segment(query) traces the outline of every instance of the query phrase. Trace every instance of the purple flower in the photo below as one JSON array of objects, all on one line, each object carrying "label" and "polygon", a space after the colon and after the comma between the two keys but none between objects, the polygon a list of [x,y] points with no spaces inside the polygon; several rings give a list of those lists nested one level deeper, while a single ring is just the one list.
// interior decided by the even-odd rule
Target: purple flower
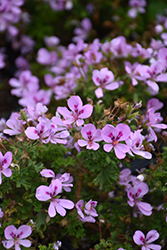
[{"label": "purple flower", "polygon": [[96,129],[96,127],[92,124],[87,124],[81,129],[81,133],[84,139],[80,139],[78,140],[78,144],[80,147],[87,146],[86,148],[89,149],[97,150],[99,148],[99,144],[95,142],[97,141],[98,141],[98,142],[102,140],[101,134],[101,130],[100,129]]},{"label": "purple flower", "polygon": [[50,102],[51,97],[52,93],[51,89],[46,90],[42,89],[32,92],[31,90],[29,91],[27,90],[23,92],[23,95],[21,99],[18,100],[19,104],[25,107],[27,107],[29,105],[34,106],[38,103],[42,103],[44,105],[48,105]]},{"label": "purple flower", "polygon": [[145,13],[145,9],[144,8],[146,5],[147,4],[145,0],[130,0],[129,3],[130,7],[132,7],[128,12],[128,16],[132,18],[135,18],[136,17],[138,12],[141,13]]},{"label": "purple flower", "polygon": [[51,48],[54,47],[60,43],[60,39],[59,38],[55,36],[51,36],[51,37],[44,36],[44,40],[47,47]]},{"label": "purple flower", "polygon": [[146,118],[147,120],[146,125],[147,125],[149,130],[152,137],[155,142],[157,141],[157,137],[153,129],[153,128],[160,129],[167,129],[167,125],[162,123],[159,123],[164,119],[162,118],[160,113],[155,113],[155,108],[153,107],[149,109],[148,109],[146,114]]},{"label": "purple flower", "polygon": [[132,47],[132,46],[127,44],[126,41],[125,37],[121,36],[119,36],[111,40],[110,45],[110,50],[115,57],[126,57],[131,53],[133,48]]},{"label": "purple flower", "polygon": [[58,127],[53,123],[52,122],[49,132],[49,138],[48,138],[51,143],[56,144],[58,143],[65,144],[67,143],[67,137],[69,136],[69,132],[65,129],[62,127],[63,128]]},{"label": "purple flower", "polygon": [[12,153],[9,151],[3,156],[1,152],[0,153],[0,184],[2,183],[2,179],[1,174],[3,174],[7,177],[10,177],[12,174],[12,172],[10,168],[9,167],[12,161]]},{"label": "purple flower", "polygon": [[42,64],[43,65],[51,65],[56,63],[57,59],[57,55],[55,51],[50,51],[50,53],[47,49],[43,48],[40,48],[38,52],[38,56],[37,59],[38,63]]},{"label": "purple flower", "polygon": [[144,147],[143,142],[145,138],[141,133],[141,130],[136,130],[135,132],[131,132],[130,136],[129,137],[126,141],[126,143],[129,147],[130,149],[128,153],[132,156],[134,156],[133,153],[141,156],[147,159],[151,159],[152,158],[152,154],[146,151],[144,151]]},{"label": "purple flower", "polygon": [[73,177],[69,175],[71,174],[69,173],[64,173],[62,176],[60,173],[55,176],[55,174],[52,170],[48,169],[43,169],[40,173],[43,177],[50,178],[50,177],[54,179],[58,179],[60,180],[62,184],[62,188],[67,192],[70,192],[71,191],[71,187],[73,187],[73,184],[70,183],[73,181]]},{"label": "purple flower", "polygon": [[90,215],[94,217],[98,216],[97,212],[96,212],[95,208],[97,204],[97,201],[93,201],[91,200],[85,204],[84,211],[87,215]]},{"label": "purple flower", "polygon": [[[66,73],[65,77],[60,77],[62,76],[54,78],[54,82],[52,83],[56,83],[56,85],[53,90],[55,95],[56,96],[54,96],[56,100],[64,99],[68,97],[72,92],[74,92],[75,89],[77,85],[76,84],[76,79],[77,79],[75,75],[71,72],[71,73],[69,72],[67,73]],[[60,84],[62,82],[65,84],[58,85],[58,83]]]},{"label": "purple flower", "polygon": [[117,89],[119,86],[120,85],[116,82],[112,82],[114,81],[114,76],[112,72],[107,69],[109,68],[103,68],[99,71],[100,70],[93,70],[93,74],[92,78],[95,85],[98,86],[98,87],[95,92],[95,93],[98,99],[99,98],[103,97],[103,90],[101,89],[113,90]]},{"label": "purple flower", "polygon": [[75,42],[78,42],[80,40],[84,40],[88,38],[89,33],[92,28],[92,26],[91,22],[89,18],[84,18],[81,22],[81,28],[77,27],[79,28],[75,28],[74,33],[77,36],[74,36],[72,40]]},{"label": "purple flower", "polygon": [[65,216],[66,215],[66,211],[64,208],[68,209],[72,209],[74,207],[74,203],[72,201],[65,199],[59,199],[57,196],[58,194],[62,192],[62,184],[60,180],[58,179],[54,180],[52,180],[51,185],[50,183],[49,187],[42,185],[37,188],[36,193],[36,198],[41,201],[46,201],[50,200],[50,204],[49,206],[48,213],[50,217],[54,217],[56,214],[56,212],[60,214],[61,216]]},{"label": "purple flower", "polygon": [[159,234],[156,230],[152,230],[147,233],[146,238],[145,235],[139,230],[137,230],[133,236],[133,239],[136,244],[142,246],[141,249],[144,250],[149,250],[151,249],[156,250],[160,250],[161,248],[161,246],[156,244],[153,244],[151,243],[159,238]]},{"label": "purple flower", "polygon": [[16,23],[19,21],[21,13],[21,8],[20,10],[19,6],[23,5],[24,1],[22,0],[17,1],[13,1],[3,0],[5,1],[1,1],[0,10],[0,17],[1,15],[0,22],[0,32],[3,31],[7,30],[10,36],[16,36],[18,33],[18,29],[14,26],[11,24]]},{"label": "purple flower", "polygon": [[73,184],[70,183],[73,182],[73,177],[69,175],[71,174],[69,173],[64,173],[62,176],[59,172],[59,174],[57,174],[55,178],[60,180],[62,184],[62,188],[67,192],[70,192],[71,191],[71,187],[73,187]]},{"label": "purple flower", "polygon": [[88,222],[95,223],[96,220],[93,218],[98,216],[98,215],[95,209],[95,208],[97,204],[97,202],[95,201],[90,200],[90,201],[85,204],[85,205],[84,207],[84,202],[83,200],[79,200],[76,204],[75,206],[76,206],[77,211],[79,219],[83,222]]},{"label": "purple flower", "polygon": [[44,105],[42,103],[38,103],[34,106],[36,107],[29,105],[27,106],[27,110],[29,115],[30,115],[31,118],[28,118],[28,122],[30,120],[38,120],[39,117],[44,117],[44,115],[48,110],[48,108]]},{"label": "purple flower", "polygon": [[15,64],[18,69],[15,73],[14,75],[16,78],[20,76],[20,75],[23,71],[31,69],[30,68],[30,66],[28,62],[23,56],[20,56],[16,58],[15,63]]},{"label": "purple flower", "polygon": [[37,77],[36,76],[32,76],[31,71],[27,70],[21,73],[18,80],[14,78],[12,78],[9,80],[9,84],[13,87],[16,88],[11,90],[11,94],[14,95],[19,96],[17,97],[22,97],[24,92],[27,91],[32,92],[36,92],[39,88],[39,81]]},{"label": "purple flower", "polygon": [[131,170],[127,168],[125,169],[124,169],[120,172],[119,179],[118,183],[121,185],[124,185],[126,188],[127,191],[131,186],[132,185],[128,182],[131,182],[133,178],[133,176],[131,174]]},{"label": "purple flower", "polygon": [[12,225],[10,225],[5,228],[4,232],[5,238],[8,240],[2,241],[3,246],[8,249],[15,245],[15,250],[21,250],[20,245],[24,245],[23,246],[28,248],[32,245],[31,244],[30,240],[26,240],[25,238],[29,236],[32,232],[32,230],[30,226],[24,225],[20,226],[18,229],[14,226]]},{"label": "purple flower", "polygon": [[147,103],[147,110],[151,108],[154,108],[155,112],[156,111],[160,109],[165,105],[156,98],[151,98]]},{"label": "purple flower", "polygon": [[82,120],[91,116],[93,110],[93,106],[91,104],[87,104],[83,106],[83,104],[81,98],[78,96],[73,96],[69,98],[67,102],[69,107],[72,110],[70,111],[65,107],[59,107],[57,108],[57,112],[61,114],[64,118],[64,123],[69,124],[70,124],[76,121],[77,126],[80,126],[85,122]]},{"label": "purple flower", "polygon": [[162,62],[165,67],[167,67],[167,48],[160,48],[158,52],[158,59]]},{"label": "purple flower", "polygon": [[150,216],[152,213],[152,209],[153,207],[148,203],[140,201],[141,198],[149,191],[148,186],[146,183],[140,182],[139,184],[135,185],[135,186],[128,189],[127,194],[129,199],[128,204],[132,207],[138,208],[141,213],[147,216]]},{"label": "purple flower", "polygon": [[9,127],[9,130],[8,128],[3,130],[3,133],[8,134],[12,136],[13,135],[17,135],[23,133],[23,124],[25,123],[21,118],[20,114],[16,113],[12,113],[12,114],[9,119],[8,119],[6,123],[7,127]]},{"label": "purple flower", "polygon": [[129,146],[122,143],[120,143],[120,141],[124,141],[129,137],[131,132],[129,126],[124,124],[119,123],[116,128],[108,123],[102,130],[102,139],[109,144],[105,144],[104,147],[103,147],[106,152],[110,152],[113,147],[115,152],[115,153],[118,159],[122,159],[125,158],[126,154],[129,150]]},{"label": "purple flower", "polygon": [[164,47],[164,46],[161,40],[156,40],[153,38],[151,38],[150,47],[154,50],[158,50],[163,47]]},{"label": "purple flower", "polygon": [[159,87],[156,82],[166,82],[167,80],[167,74],[162,72],[164,72],[164,67],[163,63],[159,60],[152,63],[150,67],[146,65],[141,65],[138,69],[139,73],[143,78],[146,82],[147,86],[148,84],[149,89],[148,89],[153,96],[159,92]]},{"label": "purple flower", "polygon": [[29,139],[34,140],[40,139],[42,142],[47,143],[49,142],[49,138],[51,125],[51,121],[49,119],[45,118],[40,119],[39,117],[40,120],[39,125],[38,123],[36,127],[30,126],[32,127],[27,127],[27,130],[26,128],[25,132],[26,135]]},{"label": "purple flower", "polygon": [[[141,57],[147,59],[151,57],[153,52],[153,49],[151,48],[144,49],[146,48],[144,48],[139,44],[137,42],[136,47],[136,48],[139,54],[138,53],[138,57],[139,55],[143,56]],[[146,65],[141,65],[144,66]]]},{"label": "purple flower", "polygon": [[101,51],[99,51],[101,45],[99,41],[99,39],[95,39],[92,44],[89,45],[85,53],[84,54],[84,59],[86,64],[89,65],[96,64],[100,63],[101,59],[102,61],[103,55]]},{"label": "purple flower", "polygon": [[138,74],[139,76],[138,67],[140,67],[140,64],[137,62],[131,65],[131,63],[127,61],[126,63],[125,61],[125,69],[128,74],[128,75],[131,79],[132,81],[132,85],[135,86],[138,84],[137,79],[136,81]]}]

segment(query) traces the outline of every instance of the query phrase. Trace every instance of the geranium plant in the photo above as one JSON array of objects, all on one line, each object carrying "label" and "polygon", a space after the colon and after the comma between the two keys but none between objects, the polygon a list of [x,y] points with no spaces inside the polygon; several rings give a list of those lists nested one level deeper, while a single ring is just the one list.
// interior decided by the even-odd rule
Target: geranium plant
[{"label": "geranium plant", "polygon": [[126,1],[117,1],[97,0],[84,2],[73,0],[43,0],[39,1],[13,0],[5,0],[0,3],[0,85],[2,91],[7,89],[7,95],[13,100],[9,113],[1,116],[0,127],[0,249],[13,249],[18,250],[26,248],[33,250],[76,249],[85,250],[128,250],[167,249],[167,190],[166,186],[167,166],[167,111],[166,107],[167,93],[167,16],[164,10],[167,6],[163,0],[157,2],[130,0],[128,6]]}]

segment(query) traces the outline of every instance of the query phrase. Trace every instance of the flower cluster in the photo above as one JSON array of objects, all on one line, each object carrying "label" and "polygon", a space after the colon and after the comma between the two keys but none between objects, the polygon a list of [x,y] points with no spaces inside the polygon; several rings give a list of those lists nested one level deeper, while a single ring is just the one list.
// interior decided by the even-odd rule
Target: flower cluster
[{"label": "flower cluster", "polygon": [[[2,244],[7,249],[14,247],[19,250],[23,247],[31,248],[31,241],[27,238],[33,233],[31,240],[35,249],[44,243],[50,248],[57,250],[63,245],[67,236],[77,249],[90,248],[85,241],[86,238],[94,249],[134,249],[136,244],[143,250],[161,250],[161,245],[151,243],[161,237],[162,247],[166,247],[166,202],[167,193],[166,182],[166,153],[167,134],[165,97],[167,97],[166,85],[167,79],[167,16],[158,15],[151,29],[142,34],[142,14],[146,13],[146,5],[150,9],[155,7],[145,0],[129,0],[129,7],[122,1],[110,1],[96,0],[92,3],[69,0],[51,0],[35,1],[13,0],[0,1],[0,35],[2,35],[0,53],[0,69],[2,73],[2,87],[10,88],[11,94],[18,98],[18,104],[24,108],[17,112],[13,112],[10,116],[0,119],[0,201],[0,227],[5,229]],[[47,22],[51,27],[44,26],[43,17],[47,16]],[[25,10],[32,10],[32,18]],[[101,240],[98,246],[92,246],[99,241],[99,235]],[[147,170],[141,168],[144,161]],[[61,35],[61,24],[65,33]],[[140,167],[134,164],[139,161]],[[54,237],[50,232],[54,229]],[[164,226],[164,232],[160,231]],[[148,233],[144,235],[146,228]]]}]

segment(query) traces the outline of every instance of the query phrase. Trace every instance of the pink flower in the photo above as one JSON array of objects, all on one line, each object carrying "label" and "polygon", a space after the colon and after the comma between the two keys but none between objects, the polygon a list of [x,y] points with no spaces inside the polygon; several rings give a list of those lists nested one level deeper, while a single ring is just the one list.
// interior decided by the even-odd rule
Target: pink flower
[{"label": "pink flower", "polygon": [[87,104],[83,106],[83,104],[81,98],[78,96],[73,96],[69,98],[67,102],[69,107],[72,111],[70,111],[65,107],[59,107],[57,108],[57,112],[61,114],[64,118],[64,123],[69,124],[70,124],[76,121],[77,126],[80,126],[85,122],[82,120],[91,116],[93,110],[93,106],[91,104]]},{"label": "pink flower", "polygon": [[119,142],[121,141],[125,141],[129,137],[131,132],[129,126],[124,124],[119,123],[116,128],[108,123],[102,130],[102,139],[109,144],[105,144],[104,147],[103,147],[106,152],[110,152],[113,147],[115,152],[115,153],[118,159],[122,159],[125,158],[126,154],[129,150],[129,146]]},{"label": "pink flower", "polygon": [[144,8],[146,5],[147,4],[145,0],[130,0],[129,3],[129,4],[131,7],[131,8],[128,12],[128,16],[132,18],[135,18],[136,17],[138,12],[141,13],[145,13],[145,8]]},{"label": "pink flower", "polygon": [[[139,44],[137,42],[136,47],[139,54],[138,56],[141,55],[143,59],[144,58],[150,58],[153,52],[153,49],[151,48],[144,49],[146,48],[144,48]],[[145,66],[144,64],[143,66]]]},{"label": "pink flower", "polygon": [[137,207],[141,213],[147,216],[150,216],[152,213],[152,209],[153,207],[148,203],[140,201],[141,198],[149,191],[148,186],[146,183],[140,182],[140,183],[129,189],[128,190],[127,194],[129,199],[128,204],[132,207]]},{"label": "pink flower", "polygon": [[70,192],[71,191],[71,187],[73,187],[73,184],[70,183],[73,182],[73,177],[69,175],[71,174],[69,173],[64,173],[62,176],[59,172],[59,174],[57,174],[55,178],[60,180],[62,184],[62,188],[67,192]]},{"label": "pink flower", "polygon": [[34,106],[36,107],[28,105],[27,108],[28,113],[31,117],[32,118],[28,119],[28,121],[31,120],[38,120],[38,118],[42,116],[43,118],[44,114],[48,111],[48,108],[41,103],[38,103]]},{"label": "pink flower", "polygon": [[21,118],[20,114],[16,113],[12,113],[12,114],[9,119],[8,119],[6,123],[7,127],[9,127],[9,130],[8,128],[3,130],[3,133],[8,134],[12,136],[13,135],[17,135],[23,133],[23,124],[25,123]]},{"label": "pink flower", "polygon": [[54,144],[60,143],[62,144],[66,144],[67,142],[67,137],[69,136],[69,132],[65,129],[63,127],[61,128],[56,125],[57,124],[52,123],[51,126],[49,133],[49,141]]},{"label": "pink flower", "polygon": [[111,40],[110,45],[110,50],[116,58],[117,57],[126,57],[131,53],[133,48],[132,47],[132,46],[126,43],[126,38],[122,36],[119,36]]},{"label": "pink flower", "polygon": [[79,200],[76,204],[75,206],[76,206],[77,211],[79,219],[83,222],[88,222],[95,223],[96,220],[93,218],[98,216],[98,215],[95,209],[95,208],[97,204],[97,202],[95,201],[90,200],[90,201],[85,204],[85,205],[84,207],[84,202],[83,200]]},{"label": "pink flower", "polygon": [[151,98],[147,103],[147,110],[151,108],[154,108],[155,112],[156,111],[160,109],[165,105],[156,98]]},{"label": "pink flower", "polygon": [[97,51],[97,50],[93,48],[91,49],[90,49],[86,52],[84,54],[85,63],[88,65],[92,65],[100,63],[101,59],[102,61],[103,56],[102,52]]},{"label": "pink flower", "polygon": [[60,173],[55,176],[55,174],[52,170],[48,169],[43,169],[40,173],[43,177],[50,178],[50,177],[54,179],[58,179],[60,180],[62,184],[62,188],[67,192],[70,192],[71,191],[71,187],[73,187],[73,184],[70,183],[73,181],[73,177],[69,175],[71,174],[69,173],[64,173],[62,176]]},{"label": "pink flower", "polygon": [[126,63],[125,61],[125,69],[128,74],[128,75],[131,79],[132,81],[132,85],[135,86],[138,84],[137,80],[136,80],[138,75],[139,75],[138,69],[140,66],[141,65],[137,62],[131,65],[131,63],[127,61]]},{"label": "pink flower", "polygon": [[132,181],[133,177],[131,174],[131,170],[127,168],[125,169],[124,169],[120,172],[119,179],[118,183],[121,185],[124,185],[126,188],[127,191],[131,186],[130,182]]},{"label": "pink flower", "polygon": [[87,124],[81,129],[81,133],[84,139],[82,139],[78,140],[78,144],[80,147],[87,146],[86,148],[89,149],[97,150],[99,148],[99,144],[95,142],[97,141],[98,141],[98,142],[102,140],[101,134],[101,130],[100,129],[96,129],[96,127],[92,124]]},{"label": "pink flower", "polygon": [[9,151],[3,156],[1,152],[0,153],[0,184],[2,183],[2,179],[1,174],[3,174],[7,177],[10,177],[12,174],[12,172],[10,168],[9,167],[12,161],[12,153]]},{"label": "pink flower", "polygon": [[41,119],[40,118],[40,122],[36,127],[30,126],[32,127],[27,127],[27,129],[25,131],[26,136],[30,139],[32,140],[36,140],[39,139],[43,142],[45,143],[49,142],[49,138],[51,125],[51,121],[49,119],[45,118]]},{"label": "pink flower", "polygon": [[91,29],[92,29],[92,24],[89,18],[84,18],[81,22],[81,28],[77,27],[79,28],[75,28],[74,33],[77,36],[74,36],[72,40],[75,42],[78,42],[79,40],[83,40],[87,39]]},{"label": "pink flower", "polygon": [[167,48],[160,48],[158,52],[158,59],[162,62],[165,67],[167,67]]},{"label": "pink flower", "polygon": [[9,80],[9,84],[16,89],[12,89],[11,92],[12,95],[17,95],[15,96],[22,97],[24,92],[25,91],[36,92],[39,88],[39,81],[37,77],[36,76],[32,76],[31,71],[27,70],[24,70],[20,75],[18,80],[14,78],[12,78]]},{"label": "pink flower", "polygon": [[43,65],[51,65],[56,63],[57,59],[57,55],[55,51],[50,51],[50,53],[47,49],[43,48],[40,48],[38,52],[38,56],[37,59],[38,63],[42,64]]},{"label": "pink flower", "polygon": [[[55,96],[54,96],[56,100],[64,99],[68,97],[71,93],[73,93],[77,85],[76,84],[76,79],[77,79],[75,75],[71,72],[72,73],[67,72],[69,73],[66,73],[65,77],[63,77],[59,76],[53,79],[53,83],[51,84],[53,84],[57,82],[57,84],[54,88],[51,86],[53,89],[53,93],[54,91]],[[61,81],[65,83],[61,85],[58,85],[58,81],[60,83]]]},{"label": "pink flower", "polygon": [[58,37],[54,36],[49,37],[45,36],[44,37],[44,41],[47,47],[51,48],[54,47],[60,43],[60,39]]},{"label": "pink flower", "polygon": [[143,142],[145,138],[141,133],[141,130],[136,130],[135,132],[131,132],[131,133],[129,137],[126,141],[126,143],[129,147],[130,149],[128,153],[132,156],[134,156],[133,153],[141,156],[147,159],[151,159],[152,158],[152,154],[144,150],[144,147]]},{"label": "pink flower", "polygon": [[85,204],[84,211],[87,215],[90,215],[94,217],[98,216],[97,212],[96,212],[95,208],[97,204],[97,201],[93,201],[91,200]]},{"label": "pink flower", "polygon": [[160,116],[162,115],[158,112],[159,113],[155,113],[155,109],[154,107],[147,109],[146,118],[147,120],[146,125],[148,126],[150,133],[152,137],[155,142],[157,141],[157,137],[153,129],[153,128],[160,129],[167,129],[167,125],[162,123],[159,123],[164,119]]},{"label": "pink flower", "polygon": [[28,248],[32,245],[31,244],[30,240],[26,240],[25,238],[29,236],[32,232],[32,230],[30,226],[24,225],[20,226],[18,229],[14,226],[12,225],[10,225],[6,227],[4,231],[5,237],[8,240],[2,241],[3,246],[8,249],[15,245],[15,250],[21,250],[20,245],[24,245],[23,246]]},{"label": "pink flower", "polygon": [[20,105],[25,106],[23,107],[27,107],[29,105],[34,106],[38,103],[42,103],[43,105],[47,105],[51,102],[50,101],[52,94],[52,90],[50,89],[47,90],[41,89],[40,90],[32,92],[33,91],[24,91],[23,94],[22,98],[18,101]]},{"label": "pink flower", "polygon": [[140,74],[145,80],[147,85],[148,85],[150,93],[154,95],[158,93],[159,91],[159,87],[157,83],[155,82],[166,82],[167,80],[167,74],[162,72],[164,71],[164,67],[163,63],[159,60],[160,61],[154,61],[156,62],[152,63],[150,67],[146,65],[141,65],[138,69],[138,70]]},{"label": "pink flower", "polygon": [[51,185],[50,183],[49,187],[42,185],[37,188],[36,193],[36,198],[41,201],[46,201],[51,200],[50,203],[48,211],[48,213],[50,217],[54,217],[56,214],[57,211],[61,216],[65,216],[66,215],[66,211],[64,208],[68,209],[72,209],[74,207],[74,203],[72,201],[65,199],[59,199],[58,197],[56,198],[57,195],[62,192],[62,184],[60,180],[58,179],[54,180],[52,180]]},{"label": "pink flower", "polygon": [[117,89],[119,86],[120,85],[116,82],[112,82],[114,81],[114,76],[112,72],[107,69],[109,68],[103,68],[99,71],[100,70],[93,70],[93,74],[92,78],[95,85],[98,86],[100,86],[96,89],[95,93],[97,97],[98,98],[104,97],[103,96],[103,90],[101,89],[113,90]]},{"label": "pink flower", "polygon": [[153,244],[151,243],[159,238],[159,234],[156,230],[152,230],[147,233],[146,238],[145,235],[139,230],[137,230],[133,236],[133,239],[136,244],[142,246],[141,249],[144,250],[149,250],[151,249],[156,250],[160,250],[161,248],[161,246],[156,244]]},{"label": "pink flower", "polygon": [[77,212],[80,219],[84,219],[85,215],[84,217],[84,214],[82,210],[84,206],[84,201],[83,200],[79,200],[76,204],[75,207],[76,205]]}]

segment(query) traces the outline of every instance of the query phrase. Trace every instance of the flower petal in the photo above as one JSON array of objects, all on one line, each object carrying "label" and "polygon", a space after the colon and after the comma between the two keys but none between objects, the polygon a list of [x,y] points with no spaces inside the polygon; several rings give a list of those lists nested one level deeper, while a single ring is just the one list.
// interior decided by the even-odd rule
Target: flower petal
[{"label": "flower petal", "polygon": [[31,241],[29,240],[19,240],[20,245],[22,245],[26,247],[30,247],[31,245]]},{"label": "flower petal", "polygon": [[19,227],[17,231],[17,238],[19,239],[23,239],[29,236],[32,232],[32,230],[30,226],[26,225],[23,225]]},{"label": "flower petal", "polygon": [[158,234],[157,230],[152,230],[148,232],[146,236],[146,242],[149,243],[150,243],[158,239],[159,237],[159,232]]},{"label": "flower petal", "polygon": [[2,241],[3,246],[7,249],[11,248],[14,244],[14,240],[8,240],[10,241],[4,240],[6,241]]},{"label": "flower petal", "polygon": [[6,168],[8,169],[3,169],[2,172],[6,177],[10,177],[12,174],[12,172],[10,168]]},{"label": "flower petal", "polygon": [[9,240],[13,240],[13,234],[17,235],[15,234],[17,234],[17,230],[15,226],[14,225],[10,225],[6,227],[4,231],[5,238]]},{"label": "flower petal", "polygon": [[56,214],[55,206],[54,202],[51,201],[48,209],[48,213],[50,217],[54,217]]},{"label": "flower petal", "polygon": [[145,239],[145,235],[143,234],[144,233],[139,230],[137,230],[133,236],[133,238],[134,242],[138,245],[143,245],[144,243],[143,242]]},{"label": "flower petal", "polygon": [[46,186],[42,185],[38,187],[36,191],[36,195],[35,195],[38,200],[42,201],[46,201],[50,199],[51,198],[50,193],[50,188]]}]

